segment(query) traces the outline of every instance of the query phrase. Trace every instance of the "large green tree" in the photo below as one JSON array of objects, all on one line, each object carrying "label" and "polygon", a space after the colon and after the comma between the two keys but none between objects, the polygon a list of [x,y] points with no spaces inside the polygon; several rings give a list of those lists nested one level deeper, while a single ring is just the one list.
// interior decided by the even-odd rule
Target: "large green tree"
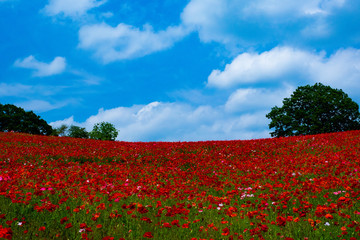
[{"label": "large green tree", "polygon": [[11,104],[0,104],[0,131],[7,132],[11,131],[42,135],[51,135],[53,130],[51,126],[47,124],[47,122],[31,111],[25,111],[24,109]]},{"label": "large green tree", "polygon": [[269,126],[270,129],[275,128],[275,132],[271,132],[271,136],[276,137],[304,135],[355,130],[360,129],[360,120],[359,105],[352,100],[348,95],[341,90],[331,88],[320,83],[317,83],[312,86],[308,85],[299,87],[294,91],[290,98],[284,98],[282,107],[273,107],[266,117],[272,120]]},{"label": "large green tree", "polygon": [[91,139],[106,140],[110,140],[114,141],[116,138],[118,134],[118,132],[114,126],[113,124],[106,122],[102,122],[94,125],[93,129],[89,134]]}]

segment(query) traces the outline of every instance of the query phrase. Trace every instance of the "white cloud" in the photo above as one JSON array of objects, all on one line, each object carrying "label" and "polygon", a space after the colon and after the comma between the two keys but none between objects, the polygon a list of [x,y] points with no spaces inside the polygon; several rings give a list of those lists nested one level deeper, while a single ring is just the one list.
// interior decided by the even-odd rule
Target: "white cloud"
[{"label": "white cloud", "polygon": [[250,83],[271,82],[286,82],[290,84],[294,82],[298,83],[300,81],[312,84],[316,82],[321,82],[330,86],[343,89],[345,91],[354,92],[354,90],[360,90],[360,50],[356,49],[342,49],[327,58],[324,52],[318,53],[287,47],[277,47],[267,52],[260,53],[244,53],[237,56],[229,65],[228,63],[223,71],[217,70],[213,70],[208,79],[208,85],[214,87],[223,88]]},{"label": "white cloud", "polygon": [[17,96],[19,96],[24,95],[28,93],[33,92],[32,88],[34,87],[26,85],[20,84],[14,84],[0,83],[0,97]]},{"label": "white cloud", "polygon": [[328,58],[327,58],[322,61],[317,62],[315,67],[308,70],[311,76],[311,80],[321,82],[328,85],[343,89],[345,92],[350,93],[356,96],[360,99],[360,49],[347,48],[349,49],[341,49],[339,50]]},{"label": "white cloud", "polygon": [[315,21],[304,28],[301,32],[301,33],[304,37],[317,38],[321,38],[329,36],[331,33],[331,28],[327,22],[322,19],[318,19],[320,20]]},{"label": "white cloud", "polygon": [[281,105],[282,101],[285,97],[290,97],[291,93],[296,89],[291,86],[286,86],[280,89],[248,88],[240,89],[236,90],[233,94],[231,94],[227,101],[225,105],[225,110],[229,112],[243,112],[250,111],[255,109],[256,111],[263,110],[268,110],[272,107],[276,105],[278,106]]},{"label": "white cloud", "polygon": [[292,75],[306,76],[313,69],[315,65],[323,60],[323,54],[318,54],[287,47],[277,47],[269,51],[258,54],[259,53],[244,53],[239,55],[229,64],[227,64],[224,71],[217,70],[213,70],[208,79],[208,85],[222,88],[247,83],[267,82],[278,81]]},{"label": "white cloud", "polygon": [[80,48],[91,50],[95,52],[95,56],[101,59],[105,63],[106,63],[118,60],[135,58],[140,57],[169,48],[177,41],[181,39],[188,34],[188,30],[180,26],[170,27],[163,31],[155,32],[150,25],[146,25],[141,29],[121,23],[115,27],[102,23],[103,24],[88,25],[81,28],[79,32]]},{"label": "white cloud", "polygon": [[[286,0],[282,0],[280,4],[278,0],[257,0],[249,1],[227,0],[191,0],[184,9],[181,16],[183,24],[198,31],[200,39],[205,42],[216,41],[232,47],[233,44],[242,47],[253,46],[258,43],[271,36],[280,36],[284,37],[288,35],[289,28],[288,26],[294,24],[294,30],[291,36],[304,34],[307,37],[314,36],[316,29],[322,31],[314,37],[325,36],[329,34],[331,27],[325,20],[327,16],[329,16],[337,9],[342,8],[345,4],[346,0],[306,0],[300,1]],[[266,24],[259,24],[259,22],[266,22]],[[303,31],[297,27],[304,27]],[[284,35],[282,31],[287,31]],[[315,25],[313,19],[317,22]]]},{"label": "white cloud", "polygon": [[280,5],[279,2],[275,0],[256,0],[249,2],[245,9],[253,14],[254,12],[260,14],[266,14],[272,16],[286,15],[288,16],[299,17],[311,15],[323,15],[330,14],[334,9],[339,8],[343,6],[346,0],[305,0],[301,1],[283,0]]},{"label": "white cloud", "polygon": [[22,60],[18,59],[14,64],[17,68],[18,67],[36,70],[33,74],[33,76],[39,77],[43,77],[55,75],[60,74],[64,72],[66,68],[66,62],[65,58],[61,57],[56,57],[52,62],[48,63],[41,62],[35,59],[36,58],[32,55]]},{"label": "white cloud", "polygon": [[64,120],[51,123],[52,126],[57,127],[63,124],[71,125],[72,124],[84,127],[90,132],[95,123],[105,121],[114,124],[117,129],[120,130],[118,139],[126,141],[186,141],[209,140],[242,139],[248,139],[269,137],[269,132],[267,129],[267,119],[265,118],[266,112],[253,110],[254,111],[240,115],[236,115],[230,114],[225,111],[223,106],[213,107],[205,105],[194,107],[187,104],[177,103],[152,102],[146,105],[135,105],[131,107],[122,107],[106,110],[100,109],[96,115],[89,117],[84,123],[76,123],[72,117]]},{"label": "white cloud", "polygon": [[61,108],[67,105],[74,103],[74,101],[72,100],[64,101],[53,104],[43,100],[33,100],[25,102],[15,104],[25,109],[26,110],[37,112],[44,112],[52,110]]},{"label": "white cloud", "polygon": [[185,8],[182,13],[181,17],[183,24],[197,30],[199,33],[200,39],[205,42],[214,41],[225,43],[229,42],[232,36],[227,36],[226,29],[225,25],[225,20],[231,10],[228,4],[231,3],[227,0],[192,0]]},{"label": "white cloud", "polygon": [[105,3],[107,1],[105,0],[54,0],[50,0],[48,4],[46,5],[44,9],[47,14],[51,16],[62,14],[73,17],[80,16],[84,14],[89,10],[93,8],[97,7]]},{"label": "white cloud", "polygon": [[79,80],[88,85],[98,85],[104,80],[103,78],[90,73],[84,70],[80,69],[81,70],[75,69],[69,69],[68,73],[69,72],[75,76],[79,77],[80,78]]},{"label": "white cloud", "polygon": [[35,96],[33,95],[40,96],[38,95],[45,96],[50,96],[55,94],[63,90],[66,87],[60,86],[55,87],[57,88],[47,86],[45,85],[26,85],[17,83],[13,84],[4,83],[0,83],[0,97],[14,97],[29,98],[29,96]]},{"label": "white cloud", "polygon": [[66,119],[53,122],[49,123],[51,124],[48,124],[55,128],[59,127],[63,125],[65,125],[69,126],[74,125],[78,126],[81,125],[81,124],[74,121],[74,117],[72,116],[68,118],[66,118]]}]

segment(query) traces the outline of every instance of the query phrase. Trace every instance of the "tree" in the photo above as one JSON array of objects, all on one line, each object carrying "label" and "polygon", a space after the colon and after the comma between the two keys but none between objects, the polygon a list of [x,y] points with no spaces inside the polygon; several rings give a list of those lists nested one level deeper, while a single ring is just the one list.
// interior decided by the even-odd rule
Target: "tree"
[{"label": "tree", "polygon": [[341,90],[331,88],[320,83],[317,83],[312,86],[308,85],[297,88],[290,97],[283,100],[283,106],[280,108],[276,106],[272,108],[270,112],[265,116],[271,120],[269,128],[275,128],[275,131],[270,133],[272,137],[277,137],[303,135],[336,132],[360,129],[360,120],[359,105],[352,100],[348,95]]},{"label": "tree", "polygon": [[70,137],[77,138],[85,138],[85,139],[89,138],[89,133],[84,129],[86,128],[82,128],[78,126],[71,125],[68,131],[69,132],[68,136]]},{"label": "tree", "polygon": [[67,136],[68,126],[64,124],[61,125],[61,126],[54,129],[53,130],[53,134],[51,135],[58,136]]},{"label": "tree", "polygon": [[6,132],[10,132],[10,131],[27,133],[41,135],[48,135],[52,134],[53,130],[51,126],[47,124],[47,122],[31,111],[25,111],[24,109],[11,104],[0,104],[0,131]]},{"label": "tree", "polygon": [[118,134],[118,132],[114,126],[113,124],[106,122],[102,122],[94,125],[93,130],[89,133],[91,139],[106,140],[110,140],[114,141],[116,138]]}]

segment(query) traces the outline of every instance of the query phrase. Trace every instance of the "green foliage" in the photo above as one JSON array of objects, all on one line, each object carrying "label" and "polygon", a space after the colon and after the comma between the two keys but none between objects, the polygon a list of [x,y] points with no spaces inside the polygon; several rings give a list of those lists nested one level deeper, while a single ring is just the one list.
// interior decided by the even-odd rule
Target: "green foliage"
[{"label": "green foliage", "polygon": [[0,104],[0,131],[6,132],[10,132],[10,131],[27,133],[41,135],[48,135],[52,134],[53,130],[51,126],[47,124],[47,122],[31,111],[25,111],[24,109],[11,104]]},{"label": "green foliage", "polygon": [[113,124],[106,122],[102,122],[94,125],[93,130],[89,133],[91,139],[106,140],[110,140],[114,141],[118,135],[118,131],[116,129]]},{"label": "green foliage", "polygon": [[59,127],[54,129],[53,131],[53,135],[56,136],[67,136],[67,134],[68,126],[64,124]]},{"label": "green foliage", "polygon": [[360,129],[360,119],[359,106],[341,90],[331,88],[320,83],[317,83],[312,86],[308,85],[297,88],[290,98],[284,98],[282,107],[273,107],[270,113],[265,116],[271,120],[269,128],[275,128],[275,132],[271,132],[271,136],[276,137],[303,135],[336,132]]},{"label": "green foliage", "polygon": [[86,128],[80,128],[82,127],[72,125],[72,127],[71,125],[68,131],[69,132],[68,136],[70,137],[77,138],[85,138],[85,139],[89,138],[89,133],[84,129]]}]

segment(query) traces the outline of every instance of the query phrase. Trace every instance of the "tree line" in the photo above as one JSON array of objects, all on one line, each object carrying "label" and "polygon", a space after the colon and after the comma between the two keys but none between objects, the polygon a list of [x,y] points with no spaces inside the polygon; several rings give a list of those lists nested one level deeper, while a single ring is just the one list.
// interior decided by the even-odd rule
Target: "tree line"
[{"label": "tree line", "polygon": [[[360,120],[359,105],[352,100],[349,96],[340,89],[335,89],[317,82],[313,87],[309,85],[298,87],[289,98],[284,98],[282,107],[274,106],[266,116],[270,120],[269,129],[276,129],[270,133],[272,137],[280,137],[305,135],[345,131],[360,129]],[[118,135],[118,132],[112,123],[104,122],[95,124],[91,132],[87,132],[86,129],[78,126],[69,126],[63,125],[54,129],[44,120],[31,111],[27,111],[14,105],[8,104],[4,105],[0,104],[0,131],[7,132],[13,131],[34,134],[61,136],[65,136],[77,138],[87,138],[103,140],[115,140]]]},{"label": "tree line", "polygon": [[104,122],[96,123],[93,128],[91,132],[87,132],[86,129],[78,126],[71,125],[70,127],[63,125],[57,128],[53,128],[44,120],[37,115],[32,111],[26,111],[22,108],[11,104],[0,104],[0,132],[19,132],[33,134],[37,135],[58,136],[65,136],[77,138],[88,138],[100,140],[110,140],[114,141],[118,135],[118,131],[112,123]]},{"label": "tree line", "polygon": [[85,128],[73,125],[69,126],[65,125],[61,125],[60,127],[53,129],[53,135],[58,136],[66,136],[76,138],[92,139],[103,140],[110,140],[114,141],[118,135],[118,131],[114,126],[114,125],[108,122],[102,122],[95,124],[92,130],[93,131],[87,132]]}]

